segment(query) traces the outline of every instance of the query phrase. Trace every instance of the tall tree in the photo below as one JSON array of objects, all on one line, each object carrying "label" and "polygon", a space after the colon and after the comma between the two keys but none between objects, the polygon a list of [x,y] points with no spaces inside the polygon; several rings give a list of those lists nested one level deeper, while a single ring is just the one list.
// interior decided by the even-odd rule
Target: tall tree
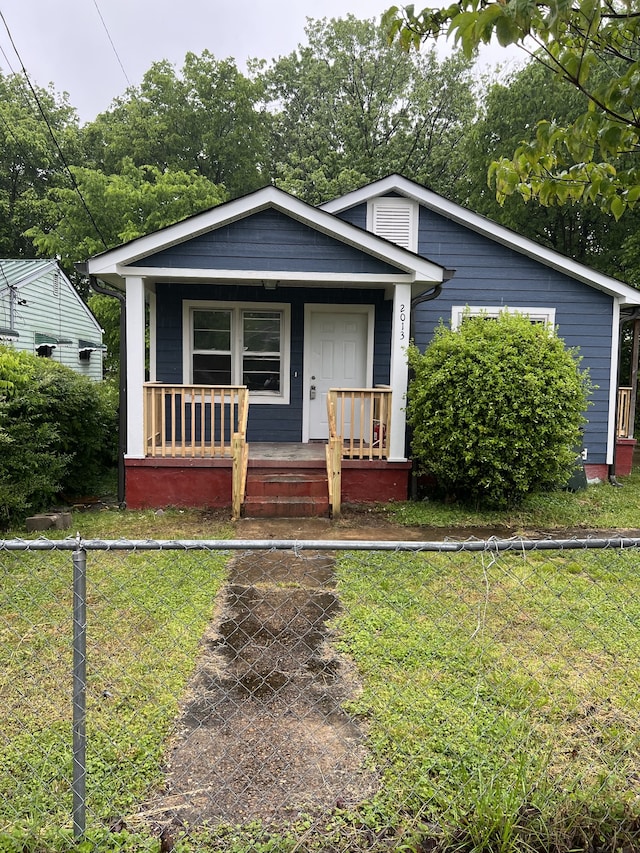
[{"label": "tall tree", "polygon": [[78,121],[76,111],[69,105],[67,95],[59,96],[52,89],[30,88],[19,74],[6,76],[0,75],[0,257],[33,257],[34,250],[30,240],[25,235],[25,230],[42,216],[39,203],[51,186],[69,185],[69,178],[65,171],[64,160],[73,162],[78,152]]},{"label": "tall tree", "polygon": [[531,61],[503,81],[494,83],[488,87],[483,103],[482,116],[471,133],[468,157],[469,207],[518,232],[580,261],[610,274],[624,277],[629,273],[621,249],[626,238],[638,229],[638,213],[629,214],[617,223],[595,205],[572,204],[547,206],[525,204],[519,194],[510,195],[500,204],[486,179],[492,161],[509,156],[536,124],[545,118],[564,125],[574,121],[587,107],[587,100],[579,91],[567,85],[541,63]]},{"label": "tall tree", "polygon": [[575,120],[563,125],[550,120],[539,121],[534,134],[509,157],[494,162],[491,171],[499,200],[518,191],[525,199],[536,198],[544,204],[562,204],[570,200],[595,202],[618,218],[640,198],[640,170],[637,163],[640,152],[640,11],[636,0],[535,0],[461,0],[445,8],[416,11],[413,6],[390,8],[383,19],[389,31],[404,47],[419,46],[425,38],[449,33],[470,56],[478,46],[495,39],[502,45],[519,44],[541,63],[585,95],[589,105]]},{"label": "tall tree", "polygon": [[35,225],[26,232],[42,255],[59,256],[65,269],[72,272],[74,264],[106,249],[151,232],[226,200],[224,189],[198,174],[168,170],[162,171],[155,166],[135,166],[131,160],[124,160],[120,174],[108,175],[96,170],[77,167],[71,168],[78,188],[58,187],[49,191],[46,201],[49,209],[46,221],[55,222],[53,227],[41,224]]},{"label": "tall tree", "polygon": [[273,173],[279,184],[315,204],[392,172],[399,172],[450,196],[456,196],[458,182],[465,169],[460,144],[475,115],[476,107],[470,72],[471,62],[458,55],[440,62],[434,50],[410,55],[388,42],[385,31],[372,20],[360,21],[350,15],[343,19],[309,21],[306,31],[308,44],[275,62],[265,76],[274,113]]},{"label": "tall tree", "polygon": [[113,107],[84,128],[83,135],[88,158],[94,167],[108,174],[119,173],[123,159],[130,158],[136,166],[149,165],[199,174],[216,184],[224,184],[232,197],[256,189],[269,181],[265,170],[267,117],[263,102],[263,85],[259,75],[246,76],[239,71],[233,59],[217,60],[207,50],[199,56],[189,52],[179,75],[168,61],[155,62],[146,73],[140,86],[130,88],[125,96],[115,101]]}]

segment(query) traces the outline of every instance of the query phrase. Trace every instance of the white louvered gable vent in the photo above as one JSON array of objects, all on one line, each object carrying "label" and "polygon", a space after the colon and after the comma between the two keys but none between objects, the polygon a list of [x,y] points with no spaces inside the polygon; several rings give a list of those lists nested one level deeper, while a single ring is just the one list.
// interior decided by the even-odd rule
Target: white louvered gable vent
[{"label": "white louvered gable vent", "polygon": [[380,198],[370,201],[368,209],[368,229],[375,234],[412,251],[417,251],[417,231],[418,207],[416,203],[409,199],[401,198]]}]

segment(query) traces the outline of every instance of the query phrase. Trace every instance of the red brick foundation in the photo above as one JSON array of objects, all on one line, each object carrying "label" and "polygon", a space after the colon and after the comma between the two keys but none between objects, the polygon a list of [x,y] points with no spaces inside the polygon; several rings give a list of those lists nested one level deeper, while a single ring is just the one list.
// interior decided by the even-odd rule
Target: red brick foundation
[{"label": "red brick foundation", "polygon": [[143,459],[126,459],[125,464],[125,500],[128,509],[160,508],[169,506],[199,508],[230,506],[232,501],[232,469],[230,460]]},{"label": "red brick foundation", "polygon": [[[232,464],[230,459],[125,459],[125,499],[127,507],[131,509],[160,508],[169,506],[199,508],[232,506]],[[411,462],[394,463],[354,460],[343,460],[342,475],[342,502],[359,503],[397,501],[407,501],[411,471]],[[280,466],[278,462],[270,464],[272,468]],[[326,473],[326,469],[322,465],[320,470]]]},{"label": "red brick foundation", "polygon": [[631,473],[633,464],[633,456],[636,444],[636,439],[617,439],[616,444],[615,471],[616,476],[626,476]]}]

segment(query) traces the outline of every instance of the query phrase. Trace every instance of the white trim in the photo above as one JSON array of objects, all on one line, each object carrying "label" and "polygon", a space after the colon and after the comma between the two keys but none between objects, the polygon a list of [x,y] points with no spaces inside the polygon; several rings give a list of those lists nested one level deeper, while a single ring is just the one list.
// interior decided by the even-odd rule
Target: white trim
[{"label": "white trim", "polygon": [[392,389],[389,461],[406,461],[405,435],[406,431],[406,397],[408,385],[408,367],[407,348],[409,344],[409,333],[411,321],[411,292],[408,286],[398,286],[394,292],[390,370],[390,384]]},{"label": "white trim", "polygon": [[[133,274],[150,278],[156,281],[163,280],[182,282],[202,280],[236,284],[240,281],[253,283],[275,282],[276,287],[309,283],[335,286],[342,283],[359,284],[365,287],[375,285],[384,286],[390,282],[407,283],[417,279],[413,273],[392,273],[378,274],[339,272],[313,272],[291,271],[237,270],[231,269],[130,267],[118,264],[116,274],[121,277]],[[429,278],[420,281],[431,283],[439,283]]]},{"label": "white trim", "polygon": [[612,320],[610,376],[608,423],[607,437],[606,464],[613,465],[615,457],[616,431],[618,367],[619,355],[620,320],[620,300],[614,299],[613,303]]},{"label": "white trim", "polygon": [[[87,273],[109,280],[109,276],[123,276],[123,267],[151,255],[266,209],[275,209],[316,230],[405,271],[414,278],[438,284],[444,280],[444,268],[338,218],[317,207],[312,206],[274,187],[270,186],[243,197],[226,203],[91,258],[87,263]],[[167,274],[154,268],[136,268],[136,274],[156,277]],[[193,274],[193,270],[172,269],[172,275],[175,280],[180,280]],[[284,274],[269,274],[270,278],[285,278]],[[322,280],[324,274],[313,274],[312,278]],[[265,277],[264,272],[254,272],[255,277]],[[293,280],[303,280],[300,275],[293,273]],[[238,272],[227,271],[228,275],[238,277]],[[214,271],[209,271],[210,278],[214,276]]]},{"label": "white trim", "polygon": [[543,322],[553,328],[555,328],[555,323],[556,309],[549,307],[492,306],[485,306],[453,305],[451,311],[451,328],[454,330],[459,327],[463,317],[466,313],[472,317],[485,314],[489,317],[496,318],[503,312],[516,314],[528,317],[535,322]]},{"label": "white trim", "polygon": [[495,242],[499,243],[542,263],[609,295],[623,298],[621,306],[640,305],[640,291],[618,280],[598,272],[534,241],[444,198],[436,193],[399,175],[391,175],[322,205],[322,209],[334,215],[359,204],[365,203],[374,197],[395,192],[415,200],[421,205],[465,226]]},{"label": "white trim", "polygon": [[155,287],[152,287],[147,290],[149,305],[149,379],[152,383],[156,381],[157,361],[157,308]]},{"label": "white trim", "polygon": [[303,379],[302,386],[302,443],[308,443],[310,430],[309,425],[309,390],[311,383],[312,356],[311,349],[311,315],[317,313],[333,314],[346,313],[366,314],[367,318],[366,371],[365,385],[372,388],[373,380],[374,336],[375,328],[375,309],[374,305],[352,304],[344,304],[306,303],[304,307]]},{"label": "white trim", "polygon": [[126,280],[126,300],[127,304],[126,319],[127,367],[127,458],[145,458],[144,438],[143,393],[145,374],[145,291],[143,278],[130,276]]},{"label": "white trim", "polygon": [[[253,302],[214,300],[183,300],[182,334],[183,338],[183,384],[192,385],[192,338],[191,315],[193,309],[214,310],[218,309],[231,311],[233,316],[232,327],[232,384],[241,384],[241,375],[242,365],[240,348],[237,343],[240,332],[239,324],[241,312],[246,310],[266,312],[271,311],[282,314],[281,365],[281,385],[279,393],[264,393],[249,391],[250,405],[288,405],[290,401],[291,317],[291,307],[290,303]],[[234,340],[237,346],[233,346]]]}]

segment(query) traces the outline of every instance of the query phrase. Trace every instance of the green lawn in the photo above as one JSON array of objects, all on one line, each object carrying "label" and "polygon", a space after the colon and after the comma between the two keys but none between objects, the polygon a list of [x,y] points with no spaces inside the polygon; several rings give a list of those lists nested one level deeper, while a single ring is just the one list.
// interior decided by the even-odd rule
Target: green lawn
[{"label": "green lawn", "polygon": [[604,483],[590,485],[587,489],[576,492],[559,491],[529,496],[519,508],[502,511],[480,510],[460,504],[447,505],[435,500],[400,503],[387,509],[390,515],[397,522],[408,525],[421,525],[454,529],[464,527],[502,527],[517,533],[532,531],[584,531],[585,535],[594,530],[640,530],[640,471],[635,470],[631,475],[620,479],[621,486],[617,487]]},{"label": "green lawn", "polygon": [[[129,813],[160,779],[166,737],[178,712],[178,702],[195,662],[198,643],[214,607],[215,597],[225,577],[223,553],[88,553],[87,616],[87,776],[87,827],[105,824],[110,817]],[[0,847],[1,851],[66,850],[71,830],[71,751],[72,575],[70,552],[17,554],[0,551],[0,693],[2,708],[0,791]]]},{"label": "green lawn", "polygon": [[[175,853],[315,851],[399,850],[423,853],[432,849],[514,853],[583,850],[598,837],[601,852],[640,848],[640,700],[640,555],[633,550],[489,554],[385,553],[340,552],[337,558],[338,587],[344,608],[335,624],[337,646],[358,665],[363,690],[349,708],[366,726],[372,759],[383,780],[380,795],[354,812],[336,811],[321,824],[304,823],[283,834],[266,833],[260,826],[219,829],[182,838]],[[0,695],[4,719],[0,734],[0,852],[5,853],[62,853],[66,851],[158,851],[158,839],[149,833],[109,833],[109,818],[132,813],[161,779],[164,748],[197,654],[198,643],[225,578],[224,552],[88,553],[88,738],[88,841],[80,849],[71,843],[70,780],[71,553],[0,553]],[[605,484],[574,494],[560,492],[532,499],[516,513],[485,513],[427,502],[375,508],[381,515],[406,523],[458,529],[502,525],[509,531],[631,529],[640,526],[640,476],[633,474],[621,489]],[[74,514],[72,531],[87,539],[224,539],[234,536],[234,525],[219,514],[173,510],[162,513],[107,511]]]},{"label": "green lawn", "polygon": [[573,849],[577,836],[598,826],[603,835],[632,831],[637,845],[640,804],[637,770],[640,757],[640,560],[637,552],[570,552],[517,554],[402,554],[344,555],[339,561],[339,590],[345,609],[337,624],[341,648],[354,659],[363,677],[363,692],[352,709],[370,725],[370,742],[385,778],[381,809],[420,816],[426,827],[439,826],[439,835],[480,850],[551,850],[555,839],[561,850]]}]

